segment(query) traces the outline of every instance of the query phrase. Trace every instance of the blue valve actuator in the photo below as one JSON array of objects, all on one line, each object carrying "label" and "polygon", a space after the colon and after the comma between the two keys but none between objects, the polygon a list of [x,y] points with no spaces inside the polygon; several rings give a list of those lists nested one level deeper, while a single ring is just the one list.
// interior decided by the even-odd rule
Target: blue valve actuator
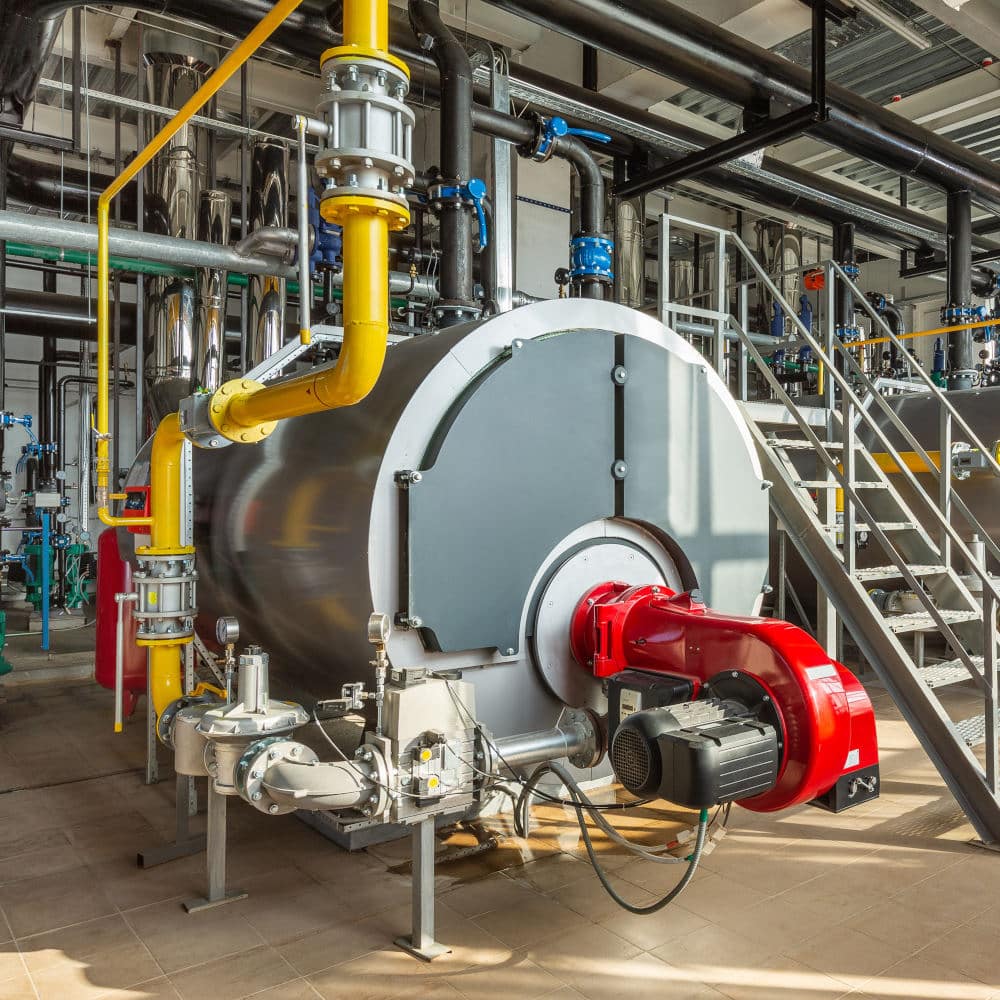
[{"label": "blue valve actuator", "polygon": [[479,178],[472,178],[466,183],[459,186],[447,186],[443,185],[431,191],[432,197],[447,199],[457,198],[472,206],[476,213],[478,225],[479,246],[481,251],[488,246],[488,233],[486,215],[483,202],[488,190],[485,181]]},{"label": "blue valve actuator", "polygon": [[314,231],[315,239],[311,260],[311,269],[314,274],[319,267],[338,268],[338,260],[342,254],[343,241],[341,228],[323,219],[320,210],[320,198],[315,190],[309,189],[309,221]]},{"label": "blue valve actuator", "polygon": [[32,426],[32,417],[29,413],[19,417],[10,412],[2,412],[0,415],[0,428],[6,429],[16,426],[22,426],[29,430]]},{"label": "blue valve actuator", "polygon": [[607,134],[593,130],[570,127],[564,119],[558,116],[553,116],[542,121],[542,130],[534,154],[534,158],[540,160],[547,159],[551,151],[552,143],[558,138],[566,136],[573,136],[604,144],[611,143],[611,136]]}]

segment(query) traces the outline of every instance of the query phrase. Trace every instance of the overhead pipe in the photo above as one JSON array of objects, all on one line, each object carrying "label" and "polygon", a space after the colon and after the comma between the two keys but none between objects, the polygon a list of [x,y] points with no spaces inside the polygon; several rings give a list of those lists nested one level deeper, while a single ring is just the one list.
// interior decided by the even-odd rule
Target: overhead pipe
[{"label": "overhead pipe", "polygon": [[[488,0],[489,4],[622,58],[659,76],[666,76],[731,103],[746,105],[752,98],[765,96],[789,108],[805,106],[811,99],[811,72],[765,48],[757,46],[695,14],[663,0]],[[817,124],[811,132],[815,137],[872,162],[946,190],[968,190],[975,201],[994,211],[1000,211],[1000,170],[993,162],[838,85],[827,83],[828,120]]]},{"label": "overhead pipe", "polygon": [[438,0],[410,0],[408,8],[411,25],[421,45],[429,51],[440,73],[440,189],[447,195],[438,199],[441,233],[440,285],[442,297],[439,312],[443,326],[468,320],[478,311],[474,298],[473,252],[473,221],[472,208],[458,191],[472,179],[473,78],[471,61],[465,49],[441,18]]},{"label": "overhead pipe", "polygon": [[[946,248],[945,228],[914,211],[907,211],[882,198],[766,156],[760,168],[732,162],[701,175],[703,182],[779,209],[830,222],[855,220],[859,229],[888,244],[914,250],[924,246]],[[691,149],[705,148],[717,141],[712,135],[670,122],[649,112],[521,66],[510,67],[512,97],[532,103],[539,111],[561,115],[573,124],[589,125],[613,134],[616,143],[608,150],[622,156],[635,149],[635,134],[642,135],[640,143],[670,159]],[[233,34],[248,31],[270,8],[269,0],[137,0],[129,6],[154,11]],[[271,43],[290,55],[311,59],[341,38],[328,21],[328,0],[307,0],[272,37]],[[390,13],[394,41],[391,50],[406,60],[417,75],[435,67],[409,36],[406,17],[393,9]],[[0,0],[0,10],[10,6],[35,19],[53,18],[83,3],[79,0]],[[939,144],[948,142],[930,132],[912,125],[936,157],[940,155]],[[867,105],[897,122],[902,120],[874,105]],[[488,88],[482,85],[477,96],[488,101]],[[659,62],[653,71],[660,73],[669,62]],[[979,166],[993,164],[979,159]],[[106,185],[95,179],[97,189]],[[832,96],[843,88],[831,88]],[[33,197],[31,204],[43,204]]]}]

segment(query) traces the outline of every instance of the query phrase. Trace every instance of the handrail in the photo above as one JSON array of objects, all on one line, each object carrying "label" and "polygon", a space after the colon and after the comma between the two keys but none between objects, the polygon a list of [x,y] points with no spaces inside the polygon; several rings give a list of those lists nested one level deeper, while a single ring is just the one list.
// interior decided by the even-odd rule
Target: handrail
[{"label": "handrail", "polygon": [[[914,364],[909,364],[911,371],[915,369],[920,380],[924,382],[939,401],[949,412],[958,425],[969,438],[969,442],[977,448],[986,456],[994,474],[1000,478],[1000,464],[996,461],[991,452],[979,438],[954,406],[921,366]],[[883,318],[877,312],[858,287],[845,273],[839,264],[830,260],[833,269],[847,284],[855,298],[876,322],[885,330],[889,341],[899,348],[905,356],[907,352],[905,347]],[[849,349],[851,345],[846,343],[845,347]]]},{"label": "handrail", "polygon": [[110,269],[109,236],[111,203],[129,183],[137,177],[153,158],[236,73],[300,4],[303,0],[279,0],[269,12],[242,41],[235,46],[215,71],[177,113],[123,170],[100,196],[97,209],[98,232],[98,307],[97,311],[98,351],[96,436],[97,505],[99,517],[106,524],[114,526],[130,523],[127,519],[113,517],[107,508],[110,473],[110,449],[109,398],[107,384],[110,365]]},{"label": "handrail", "polygon": [[[884,449],[895,459],[903,475],[918,494],[927,495],[913,474],[908,469],[882,428],[861,403],[849,382],[837,368],[820,343],[793,311],[789,317],[803,339],[827,367],[831,377],[855,407],[859,415],[871,428]],[[982,582],[984,590],[988,589],[1000,602],[1000,588],[985,567],[981,566],[954,527],[934,503],[929,503],[929,507],[939,524],[964,557],[968,566]],[[730,233],[728,238],[741,252],[768,289],[780,301],[784,301],[778,289],[740,237]],[[862,377],[870,386],[870,381],[862,372]],[[741,339],[746,347],[745,331]],[[974,518],[971,528],[979,524]],[[941,395],[937,386],[932,389]],[[772,374],[769,368],[766,374]]]},{"label": "handrail", "polygon": [[869,529],[896,564],[908,586],[912,589],[940,629],[944,637],[952,646],[973,680],[982,686],[985,681],[973,664],[961,641],[942,617],[939,609],[910,570],[903,556],[898,552],[886,533],[879,528],[877,519],[854,488],[813,429],[805,419],[795,404],[738,322],[733,319],[732,326],[762,371],[771,388],[782,402],[829,471],[868,523]]}]

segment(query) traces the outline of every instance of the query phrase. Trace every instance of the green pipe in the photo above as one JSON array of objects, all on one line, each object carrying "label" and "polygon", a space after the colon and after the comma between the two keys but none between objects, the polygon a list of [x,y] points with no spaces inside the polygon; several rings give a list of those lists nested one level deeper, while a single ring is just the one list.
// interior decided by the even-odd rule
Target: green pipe
[{"label": "green pipe", "polygon": [[[96,267],[96,255],[81,251],[62,249],[7,241],[7,255]],[[110,269],[151,276],[195,278],[195,269],[178,267],[160,263],[115,256],[110,256]],[[228,285],[245,289],[249,284],[248,275],[229,272]],[[299,294],[299,282],[288,280],[287,285],[288,294],[295,295]],[[323,295],[322,285],[317,284],[314,289],[314,298],[322,300]],[[391,304],[395,307],[404,307],[407,303],[405,299],[393,299]],[[333,291],[333,298],[340,301],[343,297],[341,290],[337,289]]]},{"label": "green pipe", "polygon": [[[57,262],[64,262],[86,266],[96,266],[96,255],[87,252],[34,245],[7,241],[7,253],[10,255]],[[173,277],[194,277],[194,270],[155,262],[112,256],[109,261],[112,269],[154,276]]]}]

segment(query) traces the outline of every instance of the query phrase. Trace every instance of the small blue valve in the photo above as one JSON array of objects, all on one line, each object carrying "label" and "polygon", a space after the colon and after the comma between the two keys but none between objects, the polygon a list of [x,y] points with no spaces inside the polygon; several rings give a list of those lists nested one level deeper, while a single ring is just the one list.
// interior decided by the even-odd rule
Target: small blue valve
[{"label": "small blue valve", "polygon": [[429,197],[432,201],[440,199],[458,199],[474,208],[477,217],[478,225],[479,249],[484,250],[488,245],[488,232],[486,216],[483,202],[488,192],[486,182],[479,178],[471,178],[468,182],[460,186],[448,185],[442,185],[432,188],[429,192]]},{"label": "small blue valve", "polygon": [[531,157],[538,161],[544,161],[551,155],[552,145],[556,139],[566,136],[573,136],[604,144],[611,143],[611,136],[594,130],[574,128],[570,127],[564,118],[557,116],[542,120],[540,131]]}]

